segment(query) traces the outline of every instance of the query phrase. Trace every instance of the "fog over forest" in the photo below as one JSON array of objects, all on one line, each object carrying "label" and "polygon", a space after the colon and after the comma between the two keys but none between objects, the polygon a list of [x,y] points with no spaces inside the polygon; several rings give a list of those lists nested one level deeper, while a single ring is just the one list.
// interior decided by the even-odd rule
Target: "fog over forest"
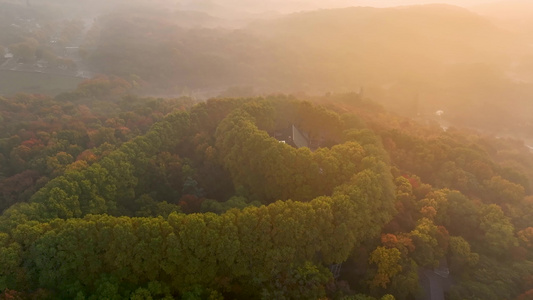
[{"label": "fog over forest", "polygon": [[[533,108],[528,98],[531,88],[533,57],[530,50],[533,43],[532,5],[526,1],[439,1],[453,6],[426,4],[431,1],[356,0],[350,1],[140,1],[31,1],[3,1],[4,25],[8,27],[0,39],[1,45],[18,56],[16,45],[26,45],[28,62],[70,68],[83,77],[104,74],[138,78],[146,83],[142,92],[153,95],[178,95],[185,91],[202,98],[216,96],[229,89],[254,91],[257,95],[273,92],[319,94],[330,92],[358,92],[363,89],[368,97],[405,115],[426,117],[438,110],[445,111],[444,118],[453,124],[487,130],[496,134],[530,139],[531,123],[528,117]],[[3,94],[19,92],[13,86],[6,81]],[[79,22],[66,33],[61,22]],[[3,61],[2,70],[18,68]],[[17,24],[24,18],[33,24]],[[58,81],[59,89],[70,81]],[[62,45],[55,43],[60,36]]]},{"label": "fog over forest", "polygon": [[426,299],[472,300],[533,299],[533,0],[0,0],[0,299],[239,299],[404,300]]}]

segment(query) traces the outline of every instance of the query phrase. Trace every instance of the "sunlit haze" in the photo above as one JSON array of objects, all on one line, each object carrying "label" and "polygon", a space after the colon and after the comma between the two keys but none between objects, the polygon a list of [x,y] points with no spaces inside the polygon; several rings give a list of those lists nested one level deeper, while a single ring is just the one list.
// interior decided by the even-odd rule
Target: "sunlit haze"
[{"label": "sunlit haze", "polygon": [[0,0],[0,300],[15,299],[137,300],[146,299],[222,300],[226,299],[385,300],[442,299],[533,300],[533,0]]}]

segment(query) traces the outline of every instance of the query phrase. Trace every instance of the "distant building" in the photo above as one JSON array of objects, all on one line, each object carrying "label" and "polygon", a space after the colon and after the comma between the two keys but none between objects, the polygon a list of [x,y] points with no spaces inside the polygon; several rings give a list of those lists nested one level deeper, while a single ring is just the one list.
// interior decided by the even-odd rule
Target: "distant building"
[{"label": "distant building", "polygon": [[2,53],[4,58],[6,59],[10,59],[14,57],[15,56],[11,53],[10,53],[8,48],[4,48]]},{"label": "distant building", "polygon": [[330,265],[330,271],[332,274],[334,279],[337,280],[340,276],[341,269],[342,265],[342,263],[338,264],[334,264]]},{"label": "distant building", "polygon": [[294,125],[292,125],[292,136],[294,145],[298,148],[307,147],[309,148],[309,140],[308,135],[303,133]]},{"label": "distant building", "polygon": [[445,300],[445,292],[449,290],[451,286],[452,281],[449,277],[449,271],[446,259],[444,258],[439,262],[439,266],[433,270],[430,270],[421,268],[419,271],[419,276],[420,284],[422,288],[422,295],[421,295],[415,299],[420,300]]},{"label": "distant building", "polygon": [[65,54],[75,54],[79,52],[79,47],[75,46],[68,46],[70,47],[65,47],[64,50]]},{"label": "distant building", "polygon": [[301,131],[293,124],[291,124],[285,129],[276,131],[274,134],[275,138],[282,143],[288,144],[296,148],[310,147],[309,138],[307,134]]},{"label": "distant building", "polygon": [[439,261],[439,266],[435,268],[434,269],[434,273],[444,278],[448,278],[449,274],[449,269],[446,258],[444,258]]}]

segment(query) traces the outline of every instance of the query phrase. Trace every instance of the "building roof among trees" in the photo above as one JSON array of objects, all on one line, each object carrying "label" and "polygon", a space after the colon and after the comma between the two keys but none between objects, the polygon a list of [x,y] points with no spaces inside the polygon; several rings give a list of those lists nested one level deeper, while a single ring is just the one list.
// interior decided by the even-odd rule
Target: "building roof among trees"
[{"label": "building roof among trees", "polygon": [[309,141],[307,137],[301,132],[300,131],[296,126],[292,125],[292,134],[293,142],[297,148],[308,147],[309,149]]}]

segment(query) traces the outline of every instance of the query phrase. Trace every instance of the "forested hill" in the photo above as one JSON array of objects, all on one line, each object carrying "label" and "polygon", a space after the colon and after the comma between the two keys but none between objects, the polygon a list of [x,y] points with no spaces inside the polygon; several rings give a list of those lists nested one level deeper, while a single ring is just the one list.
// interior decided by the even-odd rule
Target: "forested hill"
[{"label": "forested hill", "polygon": [[[531,195],[533,158],[529,150],[517,141],[497,139],[455,129],[444,131],[436,124],[421,125],[389,113],[378,105],[355,94],[332,95],[306,100],[281,95],[261,98],[212,99],[195,105],[190,99],[144,99],[125,95],[126,83],[112,77],[83,83],[77,91],[53,98],[24,95],[0,99],[1,149],[0,284],[1,298],[68,299],[413,299],[422,292],[423,273],[447,261],[452,285],[447,291],[449,299],[526,299],[532,293],[533,259],[533,203]],[[310,147],[292,148],[286,131],[295,126],[309,142]],[[341,271],[335,279],[331,267],[342,263]]]},{"label": "forested hill", "polygon": [[[204,99],[221,94],[235,96],[263,95],[280,92],[319,95],[329,92],[351,92],[363,90],[366,96],[394,111],[407,116],[432,117],[437,110],[444,111],[443,119],[451,124],[485,130],[500,136],[512,136],[533,140],[530,112],[533,108],[530,99],[533,89],[532,57],[530,51],[532,29],[524,23],[517,26],[503,26],[489,18],[458,7],[446,5],[424,5],[390,8],[350,7],[265,16],[232,20],[192,10],[218,6],[217,1],[185,2],[178,6],[174,1],[97,1],[33,0],[28,7],[22,0],[0,2],[0,61],[1,75],[0,94],[7,95],[20,91],[35,93],[56,93],[74,88],[80,78],[100,74],[119,76],[136,86],[137,93],[144,95],[196,96]],[[45,73],[58,75],[51,81],[42,81]]]},{"label": "forested hill", "polygon": [[[398,80],[423,82],[430,78],[440,75],[444,68],[454,64],[481,62],[507,63],[501,56],[513,46],[512,38],[485,19],[465,9],[446,5],[424,5],[418,6],[387,8],[355,7],[339,9],[322,10],[293,14],[273,20],[258,22],[250,26],[251,31],[262,36],[266,36],[276,45],[287,43],[287,47],[275,47],[279,51],[278,55],[293,55],[299,65],[298,69],[301,73],[291,74],[290,80],[336,90],[341,87],[347,88],[351,85],[383,84]],[[321,78],[306,74],[311,70],[326,72],[327,76]]]},{"label": "forested hill", "polygon": [[[373,8],[357,7],[297,13],[263,21],[257,21],[244,28],[236,30],[182,26],[183,18],[178,12],[161,12],[154,9],[132,10],[122,10],[101,18],[96,25],[101,34],[90,61],[104,73],[122,76],[137,75],[144,79],[160,85],[177,80],[190,88],[201,88],[217,86],[250,85],[262,89],[273,90],[319,92],[342,89],[349,90],[362,85],[379,85],[401,80],[425,82],[428,76],[443,76],[443,69],[449,65],[468,63],[484,63],[501,67],[507,65],[509,50],[522,45],[507,32],[501,30],[482,17],[459,7],[440,5],[418,6],[394,8]],[[139,43],[140,37],[146,43]],[[226,76],[216,76],[222,73]]]},{"label": "forested hill", "polygon": [[93,27],[95,38],[84,46],[88,51],[87,61],[96,71],[120,76],[140,83],[145,92],[162,95],[189,95],[194,91],[214,96],[233,87],[246,87],[247,93],[226,93],[236,96],[277,92],[317,94],[365,90],[366,95],[390,109],[408,116],[431,115],[438,110],[446,111],[445,118],[453,124],[487,130],[501,136],[512,135],[527,139],[532,131],[527,112],[531,106],[529,96],[533,90],[528,41],[509,29],[499,27],[486,18],[463,8],[444,5],[421,5],[395,8],[352,7],[296,13],[254,22],[242,28],[213,27],[209,25],[189,24],[183,12],[167,10],[163,12],[153,9],[123,10],[100,17]]}]

